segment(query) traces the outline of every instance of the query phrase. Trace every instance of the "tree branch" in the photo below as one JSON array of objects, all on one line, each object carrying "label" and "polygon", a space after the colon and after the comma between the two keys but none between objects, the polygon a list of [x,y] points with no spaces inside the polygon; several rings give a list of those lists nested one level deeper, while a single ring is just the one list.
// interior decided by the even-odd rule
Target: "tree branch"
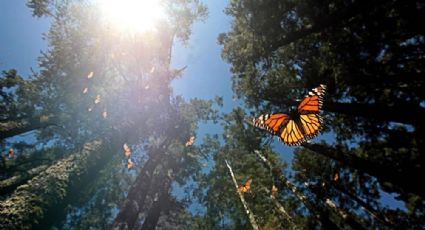
[{"label": "tree branch", "polygon": [[48,126],[57,125],[56,123],[56,119],[46,116],[43,115],[38,118],[24,119],[16,121],[12,121],[0,122],[0,141],[9,137],[11,137],[25,133],[30,131],[48,127]]},{"label": "tree branch", "polygon": [[15,176],[8,178],[4,180],[0,181],[0,195],[4,195],[10,193],[14,189],[20,185],[21,185],[27,181],[40,173],[45,170],[48,166],[49,165],[42,165],[35,168],[33,168],[25,172]]},{"label": "tree branch", "polygon": [[154,171],[157,166],[162,155],[161,146],[168,146],[167,140],[164,140],[156,146],[154,149],[152,149],[149,155],[150,157],[137,177],[136,180],[131,187],[125,201],[113,223],[111,229],[116,230],[121,230],[132,229],[136,226],[136,222],[138,218],[139,214],[144,208],[146,198],[148,194],[149,188],[151,187],[153,175]]},{"label": "tree branch", "polygon": [[276,198],[271,192],[268,188],[264,187],[261,189],[264,189],[269,196],[271,200],[272,200],[276,207],[276,208],[280,214],[294,226],[296,227],[295,222],[294,224],[293,219],[285,209],[283,206]]},{"label": "tree branch", "polygon": [[[278,178],[285,186],[287,188],[297,197],[297,199],[301,201],[307,209],[311,212],[313,217],[321,223],[322,223],[324,228],[329,229],[340,229],[336,224],[331,221],[326,213],[320,211],[309,201],[307,197],[300,192],[295,185],[294,185],[281,173],[279,173]],[[254,152],[272,172],[273,167],[272,165],[258,150],[254,150]]]},{"label": "tree branch", "polygon": [[234,175],[233,171],[226,159],[225,162],[229,170],[230,174],[231,177],[235,186],[236,191],[242,203],[245,210],[245,212],[248,216],[252,227],[254,230],[259,230],[259,227],[252,212],[249,209],[247,203],[244,198],[241,192],[239,191],[237,182]]}]

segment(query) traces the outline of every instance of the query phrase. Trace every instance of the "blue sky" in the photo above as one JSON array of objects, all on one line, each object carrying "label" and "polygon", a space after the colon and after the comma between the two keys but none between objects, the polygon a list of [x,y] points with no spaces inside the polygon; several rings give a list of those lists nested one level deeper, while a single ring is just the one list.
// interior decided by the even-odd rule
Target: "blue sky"
[{"label": "blue sky", "polygon": [[173,65],[177,67],[188,66],[185,73],[184,77],[178,80],[174,84],[174,89],[176,94],[181,94],[187,98],[196,97],[207,99],[213,98],[217,95],[223,96],[226,99],[230,99],[230,101],[225,101],[225,108],[228,108],[232,97],[230,81],[230,74],[229,70],[230,66],[222,61],[220,55],[221,46],[217,44],[217,37],[219,33],[229,30],[230,26],[230,18],[226,16],[223,11],[228,1],[208,1],[207,4],[209,12],[208,18],[203,22],[196,22],[193,28],[193,33],[187,47],[184,47],[180,44],[175,44],[173,52]]},{"label": "blue sky", "polygon": [[[186,47],[179,43],[175,43],[172,54],[172,66],[176,68],[187,66],[183,77],[176,80],[173,83],[174,94],[181,95],[187,99],[193,98],[208,99],[214,99],[215,96],[220,96],[224,98],[222,112],[229,112],[235,107],[240,104],[232,100],[231,78],[230,66],[222,60],[220,55],[221,47],[217,42],[218,34],[230,30],[231,18],[227,17],[223,11],[227,5],[227,1],[221,0],[215,1],[204,1],[207,5],[209,14],[205,21],[199,21],[194,24],[191,37]],[[197,134],[197,138],[196,143],[198,143],[206,133],[213,134],[221,133],[220,125],[207,124],[201,124]]]},{"label": "blue sky", "polygon": [[[174,93],[178,95],[182,95],[187,99],[197,97],[203,99],[212,99],[216,96],[222,96],[224,100],[222,112],[229,112],[237,106],[242,106],[242,102],[233,100],[233,94],[231,86],[231,78],[230,65],[221,59],[221,47],[217,42],[217,38],[219,34],[230,30],[231,22],[231,18],[223,13],[229,1],[221,0],[214,1],[204,1],[207,5],[209,13],[208,17],[205,21],[197,22],[193,27],[193,33],[186,47],[179,43],[175,44],[173,51],[173,60],[172,65],[176,68],[180,68],[187,65],[188,66],[183,77],[173,82]],[[197,134],[197,143],[199,143],[205,134],[218,134],[222,132],[220,125],[206,124],[201,124]],[[282,158],[291,163],[293,156],[293,147],[284,146],[274,138],[273,147],[280,153]]]},{"label": "blue sky", "polygon": [[31,71],[31,68],[36,69],[38,65],[37,60],[41,50],[45,50],[48,44],[42,38],[42,33],[48,32],[49,20],[42,18],[39,19],[32,17],[30,10],[25,4],[26,1],[6,0],[2,0],[0,4],[2,11],[0,18],[0,29],[1,33],[0,40],[0,70],[6,70],[12,68],[17,69],[20,74],[24,76],[28,75]]}]

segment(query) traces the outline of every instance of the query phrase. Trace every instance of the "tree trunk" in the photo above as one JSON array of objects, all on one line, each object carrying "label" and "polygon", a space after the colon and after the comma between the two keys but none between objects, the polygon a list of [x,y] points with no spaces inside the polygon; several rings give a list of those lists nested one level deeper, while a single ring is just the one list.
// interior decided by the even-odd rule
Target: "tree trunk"
[{"label": "tree trunk", "polygon": [[170,183],[168,177],[164,183],[164,184],[163,188],[159,189],[159,194],[158,199],[154,201],[145,219],[141,228],[143,230],[151,230],[155,229],[161,214],[161,212],[167,211],[168,208],[169,210],[169,203],[170,205],[169,199],[170,193],[169,195]]},{"label": "tree trunk", "polygon": [[151,186],[153,175],[155,169],[160,162],[159,161],[163,155],[161,147],[164,146],[168,146],[165,141],[160,144],[149,152],[149,160],[145,164],[142,170],[137,177],[136,180],[131,187],[123,206],[121,208],[119,213],[115,219],[112,225],[111,229],[117,230],[134,229],[136,226],[136,222],[140,213],[141,213],[145,204],[145,200],[148,194],[149,190]]},{"label": "tree trunk", "polygon": [[85,144],[80,152],[75,153],[64,159],[58,161],[37,176],[33,178],[25,184],[18,187],[7,199],[0,201],[0,226],[4,229],[29,229],[40,222],[43,218],[45,213],[59,203],[64,200],[72,180],[82,175],[92,162],[94,162],[101,157],[103,157],[108,147],[103,144],[103,141],[97,140]]}]

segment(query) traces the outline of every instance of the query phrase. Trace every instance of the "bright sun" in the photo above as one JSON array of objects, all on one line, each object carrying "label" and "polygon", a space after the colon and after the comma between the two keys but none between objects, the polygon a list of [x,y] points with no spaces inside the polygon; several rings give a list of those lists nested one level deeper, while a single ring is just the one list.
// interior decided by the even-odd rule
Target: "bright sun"
[{"label": "bright sun", "polygon": [[165,14],[160,0],[98,0],[103,14],[105,18],[114,28],[125,31],[131,33],[142,33],[154,29],[155,24],[157,21],[165,16]]}]

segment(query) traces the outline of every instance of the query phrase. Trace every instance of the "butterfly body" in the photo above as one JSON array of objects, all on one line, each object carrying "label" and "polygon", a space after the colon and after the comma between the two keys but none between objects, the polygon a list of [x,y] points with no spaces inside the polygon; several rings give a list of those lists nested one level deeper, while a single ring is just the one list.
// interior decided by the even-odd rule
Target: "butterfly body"
[{"label": "butterfly body", "polygon": [[302,99],[297,108],[287,113],[281,113],[281,112],[262,115],[253,119],[253,124],[258,127],[262,128],[279,137],[279,140],[288,145],[297,145],[316,136],[322,128],[323,121],[320,115],[321,109],[323,102],[323,96],[326,89],[326,85],[320,85],[313,89]]}]

